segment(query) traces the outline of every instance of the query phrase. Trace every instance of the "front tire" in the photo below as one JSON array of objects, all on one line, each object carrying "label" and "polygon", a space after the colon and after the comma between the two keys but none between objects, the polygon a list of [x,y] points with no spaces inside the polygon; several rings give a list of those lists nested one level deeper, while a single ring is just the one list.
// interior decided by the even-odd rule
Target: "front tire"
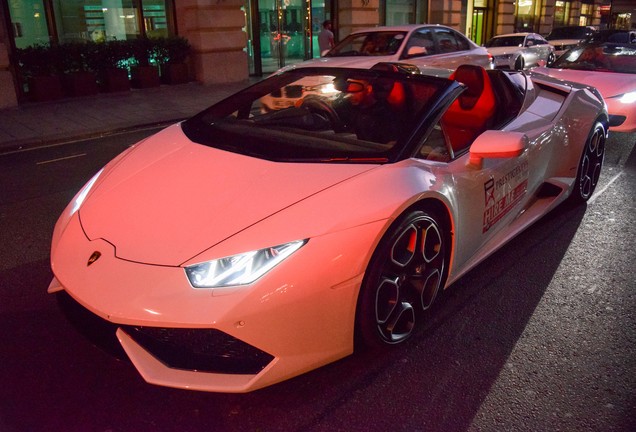
[{"label": "front tire", "polygon": [[356,323],[358,341],[371,348],[381,348],[401,344],[410,338],[423,324],[422,315],[432,304],[438,292],[442,288],[447,264],[447,236],[442,220],[435,212],[418,210],[407,213],[395,222],[382,239],[371,260],[361,288],[358,304]]},{"label": "front tire", "polygon": [[577,172],[574,188],[570,196],[570,201],[575,204],[586,202],[592,195],[598,183],[604,159],[606,135],[605,127],[599,122],[597,122],[589,135],[582,153]]},{"label": "front tire", "polygon": [[524,58],[521,56],[519,56],[515,61],[515,70],[516,70],[520,71],[524,69],[525,65]]}]

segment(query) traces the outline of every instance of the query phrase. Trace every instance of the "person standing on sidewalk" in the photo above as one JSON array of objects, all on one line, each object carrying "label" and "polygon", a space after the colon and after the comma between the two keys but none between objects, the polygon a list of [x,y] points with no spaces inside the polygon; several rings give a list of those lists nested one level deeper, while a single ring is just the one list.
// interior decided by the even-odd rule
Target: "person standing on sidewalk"
[{"label": "person standing on sidewalk", "polygon": [[335,45],[334,39],[334,35],[332,31],[332,24],[330,20],[323,21],[323,27],[322,31],[318,34],[318,41],[320,53],[321,57],[323,55]]}]

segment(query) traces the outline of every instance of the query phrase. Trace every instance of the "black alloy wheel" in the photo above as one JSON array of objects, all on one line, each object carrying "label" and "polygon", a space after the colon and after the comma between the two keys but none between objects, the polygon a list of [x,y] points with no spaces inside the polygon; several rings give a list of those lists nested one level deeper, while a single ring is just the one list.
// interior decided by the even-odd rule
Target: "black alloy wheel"
[{"label": "black alloy wheel", "polygon": [[575,185],[569,200],[575,203],[579,203],[586,202],[592,195],[598,183],[604,159],[606,135],[605,127],[599,122],[597,122],[591,132],[585,144],[579,164]]},{"label": "black alloy wheel", "polygon": [[358,340],[368,347],[378,348],[401,344],[410,338],[423,324],[423,316],[426,310],[430,308],[438,292],[442,288],[447,264],[447,235],[439,217],[434,212],[417,210],[404,214],[387,232],[374,253],[361,288],[356,319]]}]

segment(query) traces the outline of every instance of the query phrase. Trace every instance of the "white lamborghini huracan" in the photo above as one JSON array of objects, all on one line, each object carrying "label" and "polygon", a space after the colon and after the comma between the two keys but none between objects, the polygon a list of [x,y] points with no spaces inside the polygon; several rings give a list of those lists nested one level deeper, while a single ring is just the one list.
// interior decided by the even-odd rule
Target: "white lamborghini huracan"
[{"label": "white lamborghini huracan", "polygon": [[[109,327],[145,381],[159,385],[217,392],[247,392],[284,380],[352,354],[357,341],[379,350],[406,342],[417,332],[437,294],[531,224],[566,200],[583,202],[592,195],[600,175],[609,120],[604,101],[595,89],[521,72],[505,72],[472,65],[460,66],[449,79],[408,73],[400,65],[383,64],[369,70],[301,67],[278,73],[129,148],[99,171],[77,194],[56,222],[50,259],[54,276],[48,291],[63,296]],[[296,100],[278,109],[263,109],[263,100],[292,86]]]}]

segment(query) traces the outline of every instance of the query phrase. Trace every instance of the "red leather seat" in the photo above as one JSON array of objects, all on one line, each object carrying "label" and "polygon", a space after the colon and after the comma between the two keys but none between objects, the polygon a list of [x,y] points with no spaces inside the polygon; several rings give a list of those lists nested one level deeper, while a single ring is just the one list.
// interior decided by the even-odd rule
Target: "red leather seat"
[{"label": "red leather seat", "polygon": [[496,105],[495,95],[488,74],[484,68],[476,65],[462,65],[449,77],[467,86],[465,90],[453,103],[441,119],[442,128],[448,138],[455,153],[468,147],[478,135],[485,131],[490,126],[495,113]]}]

